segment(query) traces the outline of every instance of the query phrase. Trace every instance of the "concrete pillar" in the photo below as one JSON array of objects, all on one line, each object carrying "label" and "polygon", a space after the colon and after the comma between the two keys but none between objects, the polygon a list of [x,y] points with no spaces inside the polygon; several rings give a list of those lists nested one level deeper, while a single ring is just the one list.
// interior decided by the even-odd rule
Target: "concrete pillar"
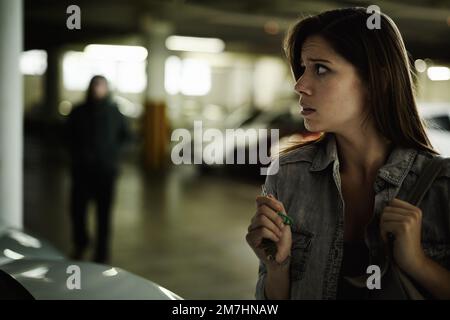
[{"label": "concrete pillar", "polygon": [[148,81],[146,95],[148,101],[159,102],[165,102],[167,96],[164,85],[165,62],[170,53],[165,46],[165,41],[167,37],[171,35],[173,29],[170,23],[157,21],[147,21],[144,31],[146,38],[146,45],[148,52],[148,58],[147,71]]},{"label": "concrete pillar", "polygon": [[153,170],[163,169],[167,164],[167,147],[170,139],[166,112],[167,108],[167,95],[164,84],[165,74],[165,62],[169,54],[165,46],[165,40],[172,32],[172,27],[168,22],[154,21],[147,17],[143,17],[143,24],[146,46],[148,51],[147,70],[147,85],[145,107],[145,113],[143,118],[144,138],[144,162],[147,168]]},{"label": "concrete pillar", "polygon": [[47,49],[47,69],[45,75],[45,101],[43,113],[42,115],[46,121],[51,123],[55,121],[55,119],[60,118],[58,107],[60,100],[60,83],[61,77],[60,58],[61,54],[59,48],[52,47]]},{"label": "concrete pillar", "polygon": [[19,69],[19,59],[23,46],[23,7],[22,0],[0,0],[0,116],[0,228],[11,227],[22,228],[23,224],[22,210],[23,204],[23,124],[23,91],[22,76]]}]

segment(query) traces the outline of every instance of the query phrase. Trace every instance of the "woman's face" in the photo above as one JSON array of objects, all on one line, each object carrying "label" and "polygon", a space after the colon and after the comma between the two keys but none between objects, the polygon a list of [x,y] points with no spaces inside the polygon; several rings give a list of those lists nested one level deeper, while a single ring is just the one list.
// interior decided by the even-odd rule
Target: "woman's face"
[{"label": "woman's face", "polygon": [[295,84],[295,90],[300,96],[299,102],[302,110],[309,107],[316,111],[304,115],[304,123],[307,130],[311,132],[326,132],[343,133],[352,128],[359,128],[365,115],[366,102],[366,91],[357,73],[356,68],[335,52],[331,46],[320,36],[312,36],[307,38],[302,47],[300,63],[303,69],[303,73]]}]

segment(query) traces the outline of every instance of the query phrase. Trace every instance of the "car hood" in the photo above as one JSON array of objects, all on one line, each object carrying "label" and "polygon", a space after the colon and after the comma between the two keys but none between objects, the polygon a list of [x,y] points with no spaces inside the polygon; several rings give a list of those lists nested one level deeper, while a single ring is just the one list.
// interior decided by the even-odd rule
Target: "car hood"
[{"label": "car hood", "polygon": [[[0,268],[16,280],[37,300],[161,300],[183,300],[179,296],[157,284],[119,268],[94,263],[64,260],[26,259],[22,259],[0,266]],[[79,275],[79,288],[73,288],[74,280]]]},{"label": "car hood", "polygon": [[47,242],[24,232],[13,228],[7,228],[0,231],[0,266],[6,264],[23,259],[47,259],[60,260],[65,258],[63,254],[62,254]]}]

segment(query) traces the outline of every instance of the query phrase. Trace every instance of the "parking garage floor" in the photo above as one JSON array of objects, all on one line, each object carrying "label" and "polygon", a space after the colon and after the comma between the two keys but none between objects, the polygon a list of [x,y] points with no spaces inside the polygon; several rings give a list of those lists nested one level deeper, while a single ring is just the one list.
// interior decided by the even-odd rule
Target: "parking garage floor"
[{"label": "parking garage floor", "polygon": [[[140,166],[136,156],[130,156],[124,161],[117,185],[113,217],[112,250],[111,265],[122,268],[159,284],[186,299],[253,299],[257,276],[258,260],[246,243],[245,236],[249,222],[255,210],[255,197],[260,191],[259,183],[237,180],[226,176],[200,175],[195,166],[174,166],[162,173],[146,173]],[[35,136],[28,135],[25,139],[24,166],[24,222],[26,230],[49,241],[64,254],[70,254],[69,200],[70,180],[63,150],[58,143],[45,141]],[[90,208],[89,218],[91,234],[95,226],[94,208]],[[92,257],[89,251],[84,260],[88,260]]]}]

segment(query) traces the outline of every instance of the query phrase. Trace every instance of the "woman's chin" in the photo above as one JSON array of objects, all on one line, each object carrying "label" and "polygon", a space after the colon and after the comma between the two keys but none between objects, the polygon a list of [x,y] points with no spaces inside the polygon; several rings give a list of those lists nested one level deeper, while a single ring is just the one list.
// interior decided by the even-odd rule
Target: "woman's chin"
[{"label": "woman's chin", "polygon": [[322,132],[327,131],[324,127],[316,125],[317,124],[312,124],[309,122],[305,121],[304,125],[307,131],[311,133],[318,133]]}]

